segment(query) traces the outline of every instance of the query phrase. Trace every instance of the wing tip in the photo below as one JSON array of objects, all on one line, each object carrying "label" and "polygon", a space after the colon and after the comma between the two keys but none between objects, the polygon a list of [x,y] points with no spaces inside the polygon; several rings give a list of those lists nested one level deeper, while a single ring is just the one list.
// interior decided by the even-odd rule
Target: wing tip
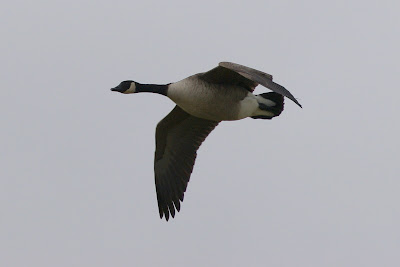
[{"label": "wing tip", "polygon": [[[177,205],[175,202],[171,201],[171,203],[169,204],[164,203],[160,202],[158,203],[159,209],[159,213],[160,219],[161,219],[165,218],[166,222],[167,220],[168,222],[171,217],[174,218],[176,214],[180,211],[180,204]],[[179,204],[179,201],[178,202]]]}]

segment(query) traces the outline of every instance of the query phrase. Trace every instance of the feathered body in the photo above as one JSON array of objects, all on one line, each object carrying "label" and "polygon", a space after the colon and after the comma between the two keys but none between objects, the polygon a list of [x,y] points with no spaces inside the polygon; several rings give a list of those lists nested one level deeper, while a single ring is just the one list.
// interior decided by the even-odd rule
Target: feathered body
[{"label": "feathered body", "polygon": [[[266,73],[234,63],[221,62],[219,66],[207,72],[196,74],[177,82],[163,85],[147,84],[142,84],[132,81],[124,81],[111,90],[127,94],[131,93],[148,92],[161,94],[166,96],[176,103],[175,108],[162,120],[158,124],[156,130],[156,147],[154,163],[155,181],[160,218],[164,217],[168,220],[170,215],[175,217],[175,211],[179,211],[196,158],[198,148],[212,130],[222,121],[229,121],[238,120],[248,117],[256,119],[270,119],[280,115],[284,107],[284,95],[302,107],[288,90],[272,81],[272,76]],[[257,95],[253,94],[254,88],[260,84],[274,91]]]}]

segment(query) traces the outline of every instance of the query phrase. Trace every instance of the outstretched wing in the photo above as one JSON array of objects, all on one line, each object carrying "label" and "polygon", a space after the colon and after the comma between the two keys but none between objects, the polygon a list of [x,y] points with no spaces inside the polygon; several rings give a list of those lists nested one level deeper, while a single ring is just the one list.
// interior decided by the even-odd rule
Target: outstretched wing
[{"label": "outstretched wing", "polygon": [[184,196],[197,155],[197,151],[201,144],[213,129],[217,126],[219,122],[202,119],[192,116],[184,111],[179,106],[175,106],[175,108],[163,119],[158,124],[156,130],[156,146],[154,168],[156,189],[160,218],[164,216],[168,221],[170,215],[175,217],[175,210],[180,211],[180,204],[183,200]]},{"label": "outstretched wing", "polygon": [[272,81],[273,77],[269,74],[241,65],[235,63],[227,62],[220,62],[218,67],[214,68],[207,72],[199,74],[198,77],[202,79],[211,83],[237,85],[241,86],[245,88],[251,92],[253,92],[256,86],[260,84],[270,89],[275,92],[287,97],[293,101],[301,107],[300,103],[296,99],[287,89],[280,85]]},{"label": "outstretched wing", "polygon": [[235,71],[231,70],[231,69],[220,66],[218,66],[204,73],[200,73],[198,76],[199,78],[211,83],[216,84],[223,84],[230,85],[241,86],[247,89],[248,91],[253,92],[258,83],[257,83]]},{"label": "outstretched wing", "polygon": [[219,62],[219,66],[224,68],[229,69],[258,84],[260,84],[270,89],[275,92],[287,97],[301,107],[303,106],[299,103],[296,99],[287,89],[280,85],[272,81],[272,75],[238,64],[229,62]]}]

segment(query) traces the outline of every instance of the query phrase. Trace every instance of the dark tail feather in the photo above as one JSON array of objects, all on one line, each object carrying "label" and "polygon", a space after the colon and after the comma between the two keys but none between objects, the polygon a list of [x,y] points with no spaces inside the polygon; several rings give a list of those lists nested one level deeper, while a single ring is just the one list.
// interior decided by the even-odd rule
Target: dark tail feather
[{"label": "dark tail feather", "polygon": [[260,103],[259,102],[259,107],[260,109],[272,112],[275,115],[271,117],[269,116],[254,116],[251,118],[256,119],[272,119],[272,118],[280,115],[284,109],[284,97],[281,95],[277,93],[273,92],[267,92],[269,93],[264,93],[257,96],[259,96],[263,98],[271,101],[275,103],[275,105],[271,106],[266,104]]}]

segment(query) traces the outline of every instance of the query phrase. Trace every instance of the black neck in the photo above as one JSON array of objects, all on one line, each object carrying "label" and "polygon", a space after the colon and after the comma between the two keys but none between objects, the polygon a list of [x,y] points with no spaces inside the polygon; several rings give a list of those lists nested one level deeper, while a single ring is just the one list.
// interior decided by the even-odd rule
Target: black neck
[{"label": "black neck", "polygon": [[149,92],[161,94],[167,96],[168,84],[164,85],[150,84],[144,84],[136,83],[136,92]]}]

